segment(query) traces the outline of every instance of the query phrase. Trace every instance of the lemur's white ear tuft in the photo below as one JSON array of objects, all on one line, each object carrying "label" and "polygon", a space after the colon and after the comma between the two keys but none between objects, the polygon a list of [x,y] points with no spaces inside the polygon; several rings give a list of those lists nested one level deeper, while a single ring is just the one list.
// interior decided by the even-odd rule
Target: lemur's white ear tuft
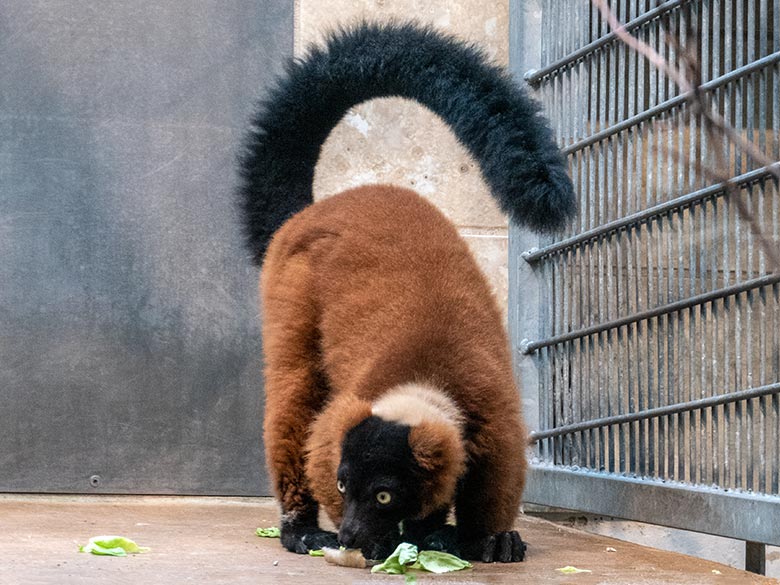
[{"label": "lemur's white ear tuft", "polygon": [[440,389],[433,385],[422,383],[409,383],[397,386],[389,390],[372,405],[372,414],[382,419],[408,425],[413,427],[425,421],[436,421],[449,422],[458,427],[462,425],[462,416],[455,402]]}]

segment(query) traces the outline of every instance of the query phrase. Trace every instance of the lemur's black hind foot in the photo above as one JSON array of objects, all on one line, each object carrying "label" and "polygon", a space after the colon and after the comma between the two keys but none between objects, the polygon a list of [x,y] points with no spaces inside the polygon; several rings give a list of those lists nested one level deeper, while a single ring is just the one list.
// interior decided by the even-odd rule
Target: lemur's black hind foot
[{"label": "lemur's black hind foot", "polygon": [[478,539],[462,542],[461,547],[462,556],[467,559],[480,561],[485,563],[500,562],[506,563],[511,562],[519,562],[524,560],[527,546],[522,540],[517,530],[516,531],[500,532]]}]

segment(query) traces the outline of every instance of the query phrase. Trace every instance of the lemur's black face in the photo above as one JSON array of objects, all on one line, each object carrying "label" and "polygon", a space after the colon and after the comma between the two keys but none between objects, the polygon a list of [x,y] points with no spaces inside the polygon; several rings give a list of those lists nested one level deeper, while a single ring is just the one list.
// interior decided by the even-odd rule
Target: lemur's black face
[{"label": "lemur's black face", "polygon": [[391,553],[400,540],[399,523],[403,520],[414,517],[420,512],[422,499],[420,477],[421,471],[409,446],[410,427],[371,416],[350,430],[345,437],[342,447],[342,455],[337,474],[337,486],[343,497],[343,516],[338,536],[340,544],[348,548],[360,548],[366,558],[383,559]]}]

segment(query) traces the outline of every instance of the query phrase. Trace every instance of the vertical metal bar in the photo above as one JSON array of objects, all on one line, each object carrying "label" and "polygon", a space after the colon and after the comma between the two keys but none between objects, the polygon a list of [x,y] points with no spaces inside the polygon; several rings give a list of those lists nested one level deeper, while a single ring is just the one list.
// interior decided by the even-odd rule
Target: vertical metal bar
[{"label": "vertical metal bar", "polygon": [[[587,414],[584,403],[587,392],[587,380],[584,375],[583,341],[579,339],[574,347],[577,361],[577,377],[576,384],[577,392],[576,396],[579,420],[584,420]],[[572,279],[573,285],[577,291],[582,291],[585,285],[583,275],[585,266],[582,246],[578,246],[574,249],[576,272],[576,279]],[[587,465],[588,447],[585,434],[581,433],[578,436],[578,465]],[[584,320],[582,298],[581,293],[572,296],[579,301],[572,312],[574,320],[573,326],[582,327]],[[584,174],[589,166],[583,163],[580,178],[580,188],[583,192],[587,183],[587,178]],[[581,161],[586,161],[586,155],[579,153],[578,155]]]},{"label": "vertical metal bar", "polygon": [[[600,197],[597,195],[599,191],[598,179],[600,156],[600,144],[596,143],[589,150],[590,158],[588,199],[591,201],[586,225],[590,227],[596,225]],[[587,282],[586,290],[587,306],[587,319],[588,325],[594,323],[597,316],[593,311],[598,309],[595,295],[596,289],[593,242],[587,242],[585,247]],[[589,382],[587,390],[588,416],[593,417],[596,411],[595,406],[593,382],[598,371],[598,366],[594,364],[595,343],[592,336],[587,339],[586,347],[588,366],[588,377],[586,378]],[[603,119],[600,114],[599,95],[601,69],[594,61],[591,72],[595,71],[596,79],[592,82],[591,95],[591,114],[594,127],[599,128]],[[598,445],[598,432],[592,431],[588,433],[589,442],[590,467],[598,469],[600,464]],[[595,13],[596,23],[596,31],[600,30],[599,16]]]},{"label": "vertical metal bar", "polygon": [[[708,365],[713,360],[719,357],[720,331],[716,325],[718,317],[717,304],[712,303],[702,308],[701,314],[704,328],[709,334],[702,336],[702,355],[700,381],[702,392],[709,393],[718,387],[719,369]],[[704,213],[700,223],[700,268],[702,290],[706,285],[706,280],[710,280],[710,286],[714,289],[717,283],[718,272],[713,255],[709,255],[704,252],[716,241],[708,240],[708,234],[714,238],[720,209],[717,201],[705,205]],[[723,423],[726,407],[719,406],[708,410],[708,442],[711,446],[712,463],[709,469],[712,482],[718,486],[724,478],[725,460],[725,427]],[[713,0],[711,15],[712,19],[711,49],[705,54],[712,59],[711,79],[722,74],[722,53],[724,42],[722,32],[722,0]],[[718,146],[711,144],[701,116],[699,117],[701,133],[700,138],[702,146],[702,160],[711,160],[710,150]],[[710,340],[712,352],[708,353],[708,340]],[[702,183],[709,182],[708,178],[701,177]],[[715,101],[719,101],[719,92],[715,96]]]},{"label": "vertical metal bar", "polygon": [[[653,335],[652,320],[644,322],[644,352],[643,352],[645,388],[642,393],[643,403],[639,408],[651,408],[655,406],[653,398],[654,388],[653,372],[655,368],[653,362],[652,341]],[[653,147],[655,131],[650,122],[645,127],[645,137],[642,154],[642,175],[644,182],[644,199],[642,204],[647,208],[653,204],[652,196],[654,180]],[[643,233],[645,237],[643,267],[645,272],[643,288],[646,291],[643,308],[649,307],[654,302],[652,282],[652,260],[653,226],[649,223],[644,226]],[[641,448],[645,451],[645,468],[643,472],[648,475],[655,475],[655,462],[654,420],[643,421],[643,432],[645,439]],[[642,97],[643,107],[647,109],[653,105],[653,72],[647,62],[643,61]],[[653,32],[655,25],[651,23],[644,33],[645,41],[653,45]]]},{"label": "vertical metal bar", "polygon": [[[758,404],[759,417],[758,430],[758,442],[757,467],[759,471],[758,484],[757,488],[759,492],[767,493],[768,473],[771,463],[767,430],[769,397],[761,397]],[[772,358],[766,353],[769,347],[767,332],[768,315],[767,310],[767,291],[765,286],[759,290],[759,336],[758,343],[760,352],[758,356],[758,366],[759,384],[767,384],[767,361]],[[766,225],[761,216],[761,225]]]},{"label": "vertical metal bar", "polygon": [[[636,323],[637,351],[636,357],[637,371],[637,407],[640,411],[649,408],[648,399],[651,389],[649,378],[650,367],[649,342],[649,321],[640,321]],[[642,308],[647,306],[647,281],[649,277],[646,261],[640,251],[642,244],[647,241],[648,227],[644,225],[637,228],[637,241],[634,249],[636,257],[637,277],[637,305]],[[645,420],[637,422],[639,474],[650,475],[650,426],[649,421]]]},{"label": "vertical metal bar", "polygon": [[[582,421],[582,415],[580,405],[581,380],[577,379],[576,366],[579,360],[575,342],[571,342],[567,344],[568,349],[567,377],[566,386],[570,394],[569,400],[570,416],[571,421]],[[575,251],[569,249],[566,253],[567,279],[567,284],[566,288],[568,297],[566,320],[567,328],[571,328],[574,320],[573,315],[576,309],[577,296],[575,292],[573,268],[576,264],[572,257]],[[580,435],[574,435],[569,438],[571,446],[570,459],[570,465],[580,465],[579,457],[581,452]],[[570,371],[572,376],[568,375]]]},{"label": "vertical metal bar", "polygon": [[[550,389],[551,415],[550,428],[554,428],[564,423],[563,417],[562,390],[560,383],[560,361],[561,347],[556,345],[550,348],[550,364],[551,380]],[[560,287],[558,280],[558,267],[554,259],[550,259],[546,264],[548,268],[550,285],[549,296],[552,308],[552,322],[551,333],[555,334],[560,331],[561,309],[557,293]],[[554,444],[553,463],[562,464],[562,456],[564,437],[555,437]]]},{"label": "vertical metal bar", "polygon": [[[759,400],[748,400],[746,406],[746,419],[747,431],[745,436],[747,455],[745,463],[745,471],[747,490],[758,490],[758,465],[754,465],[760,456],[761,433],[758,425],[759,417],[755,415]],[[753,387],[755,380],[756,365],[753,344],[755,333],[753,315],[755,309],[754,296],[752,292],[746,295],[746,339],[745,356],[747,363],[747,385]],[[745,78],[742,85],[745,96],[744,128],[748,139],[754,142],[756,137],[754,131],[756,111],[755,93],[757,76],[750,75]],[[745,26],[746,36],[746,63],[756,59],[756,15],[754,2],[748,2]],[[751,238],[747,246],[747,271],[746,278],[753,278],[756,271],[755,255],[754,248],[759,249],[759,245],[748,226],[745,236]],[[746,204],[751,214],[760,220],[761,214],[756,214],[756,200],[760,209],[762,202],[754,185],[746,188]],[[746,161],[746,166],[755,167],[755,162],[750,164]]]},{"label": "vertical metal bar", "polygon": [[[585,405],[586,395],[588,391],[585,370],[586,360],[584,354],[584,345],[583,340],[578,340],[575,345],[577,358],[577,403],[580,420],[585,419],[589,414]],[[578,302],[574,312],[576,326],[581,327],[584,320],[584,311],[582,291],[585,287],[584,275],[585,267],[584,251],[582,246],[577,246],[574,251],[576,256],[576,280],[575,285],[580,294],[576,295]],[[587,196],[587,188],[590,183],[589,170],[590,153],[588,148],[588,152],[579,152],[578,157],[581,162],[580,181],[580,192]],[[580,465],[587,466],[589,461],[589,437],[584,433],[579,433],[578,438],[578,452]],[[589,79],[590,73],[590,64],[582,64],[583,72],[582,79]],[[588,121],[586,120],[581,128],[583,133],[588,132]],[[583,91],[583,106],[587,101],[587,92]],[[584,208],[581,208],[580,214],[584,214]]]},{"label": "vertical metal bar", "polygon": [[[626,375],[628,383],[627,394],[627,404],[628,412],[633,412],[637,409],[638,373],[642,367],[638,367],[638,357],[637,328],[635,323],[627,327],[626,334],[627,345],[626,358]],[[625,307],[628,315],[635,312],[637,288],[637,275],[634,261],[635,237],[635,230],[626,230],[626,303]],[[639,458],[637,451],[639,446],[639,423],[629,423],[628,428],[628,454],[628,471],[637,474]],[[633,159],[629,158],[630,165]],[[632,173],[630,167],[628,172]]]},{"label": "vertical metal bar", "polygon": [[[601,72],[599,62],[591,56],[590,60],[590,104],[589,113],[590,127],[589,132],[594,133],[600,129],[603,122],[600,116],[600,97],[599,93]],[[584,230],[592,228],[595,224],[595,216],[594,211],[597,206],[594,202],[594,195],[596,191],[596,168],[598,144],[594,144],[589,150],[591,155],[590,162],[590,178],[588,194],[585,201],[588,206],[588,212],[587,217],[583,217],[584,223],[580,229]],[[600,15],[591,7],[592,14],[591,27],[591,37],[597,38],[600,31]]]},{"label": "vertical metal bar", "polygon": [[[769,489],[769,492],[775,494],[780,493],[780,395],[775,394],[772,396],[771,415],[772,419],[770,427],[774,434],[772,444],[773,442],[772,472]],[[772,333],[773,362],[772,364],[773,376],[776,380],[780,379],[780,345],[779,334],[780,326],[780,285],[776,284],[772,288],[774,303],[774,315]]]},{"label": "vertical metal bar", "polygon": [[[670,404],[673,399],[674,386],[670,383],[673,375],[672,352],[673,333],[672,322],[678,318],[678,314],[671,314],[658,321],[663,324],[663,334],[659,339],[659,404]],[[663,299],[659,302],[667,303],[671,301],[672,255],[671,213],[658,218],[659,234],[666,237],[659,238],[659,287],[663,292]],[[680,131],[672,122],[679,120],[679,113],[672,111],[665,127],[665,144],[660,145],[660,164],[663,181],[661,197],[665,200],[674,196],[674,180],[677,164],[673,157],[673,136]],[[662,473],[665,478],[673,477],[674,452],[673,443],[675,416],[660,417],[660,455],[662,459]],[[677,27],[679,11],[675,11],[662,18],[660,22],[660,35],[663,45],[663,52],[669,62],[676,62],[673,50],[667,39],[667,30],[674,34]],[[662,75],[661,100],[665,101],[671,97],[673,83],[666,75]],[[660,266],[662,258],[664,266]]]},{"label": "vertical metal bar", "polygon": [[[733,452],[735,448],[736,434],[736,420],[734,404],[724,405],[724,420],[723,420],[725,440],[724,470],[723,477],[724,485],[731,487],[736,487],[736,467],[738,463],[734,458]],[[731,299],[725,298],[718,304],[722,305],[723,318],[722,323],[722,340],[725,358],[723,361],[724,365],[724,380],[729,388],[735,387],[734,376],[735,365],[731,361],[730,347],[733,343],[731,336],[735,328],[730,325],[734,314]],[[714,388],[721,388],[721,385]]]},{"label": "vertical metal bar", "polygon": [[[598,407],[597,417],[605,416],[607,400],[604,390],[605,386],[604,377],[605,333],[600,333],[595,336],[594,343],[595,352],[594,361],[597,365],[596,370],[595,383],[591,385],[590,392],[595,394]],[[601,320],[606,315],[604,288],[604,273],[603,256],[604,240],[600,238],[593,243],[596,249],[596,286],[597,298],[596,313],[594,317],[594,322]],[[608,450],[608,430],[601,426],[598,430],[599,448],[599,469],[607,466]],[[600,201],[599,223],[603,222],[604,182],[606,175],[602,174],[599,197]],[[606,149],[601,149],[602,156]],[[602,70],[602,75],[606,74]],[[602,157],[602,166],[604,162]]]},{"label": "vertical metal bar", "polygon": [[[733,389],[744,388],[743,337],[743,295],[737,295],[734,299],[732,317],[734,326],[733,333],[734,370]],[[734,404],[734,478],[734,487],[745,489],[743,468],[744,464],[743,444],[745,435],[744,412],[744,401],[739,401]],[[736,283],[744,278],[744,269],[742,261],[742,242],[743,238],[740,218],[736,212],[736,205],[730,207],[734,212],[734,279]],[[738,96],[736,110],[741,113],[741,96]],[[743,197],[741,190],[736,196]]]},{"label": "vertical metal bar", "polygon": [[[735,67],[735,56],[738,45],[736,28],[738,25],[735,20],[734,0],[729,0],[724,13],[724,29],[726,37],[724,44],[724,61],[723,66],[725,72],[732,71]],[[724,95],[725,99],[724,106],[724,117],[729,124],[734,125],[735,101],[734,95],[735,91],[734,86],[728,87],[724,87]],[[725,159],[727,162],[729,174],[735,172],[734,161],[735,161],[734,150],[729,143],[724,141]]]},{"label": "vertical metal bar", "polygon": [[[540,272],[521,258],[521,252],[538,244],[538,236],[510,224],[509,235],[509,295],[508,306],[509,326],[512,342],[515,372],[521,386],[526,421],[530,429],[539,429],[544,422],[542,404],[543,372],[545,368],[541,355],[525,356],[518,351],[520,340],[540,334],[545,328],[543,307],[540,301]],[[543,21],[545,3],[536,0],[533,4],[511,0],[510,5],[510,66],[516,77],[521,78],[523,73],[530,69],[537,69],[541,66],[542,52],[542,32],[547,23]],[[541,455],[545,444],[540,444],[536,451]]]},{"label": "vertical metal bar", "polygon": [[[597,445],[597,432],[590,430],[588,433],[588,454],[589,452],[588,466],[593,469],[599,469]],[[593,336],[588,336],[585,341],[587,360],[587,380],[592,380],[594,375],[593,350],[594,343]],[[595,410],[593,406],[592,384],[589,384],[587,395],[589,417],[593,417]]]},{"label": "vertical metal bar", "polygon": [[[602,106],[600,118],[603,127],[615,124],[616,86],[615,55],[618,43],[610,43],[601,53],[601,100]],[[602,225],[613,217],[616,194],[613,188],[614,170],[614,159],[613,155],[614,141],[610,138],[601,143],[600,153],[602,158],[600,168],[599,212],[598,225]],[[599,346],[599,363],[603,365],[599,370],[598,386],[593,390],[599,394],[599,412],[602,417],[610,412],[612,388],[609,378],[609,369],[611,332],[607,331],[598,336]],[[609,280],[608,276],[610,248],[610,237],[599,238],[597,243],[598,255],[598,320],[608,320],[610,316]],[[607,470],[614,470],[613,437],[614,426],[600,429],[602,464]]]},{"label": "vertical metal bar", "polygon": [[[647,409],[659,406],[657,401],[658,387],[658,365],[657,342],[659,335],[656,324],[657,319],[649,319],[646,324],[646,337],[647,351],[646,355],[647,383]],[[654,252],[657,238],[656,234],[657,228],[653,223],[647,223],[647,240],[645,250],[647,273],[647,298],[646,302],[648,307],[658,304],[657,289],[655,285]],[[650,419],[647,426],[648,438],[648,473],[654,477],[657,472],[658,440],[658,419]],[[648,198],[657,184],[657,173],[654,168],[654,178],[648,189]],[[651,130],[651,141],[653,145],[657,143],[656,132]],[[658,151],[652,146],[650,164],[655,167],[652,160],[652,155]]]},{"label": "vertical metal bar", "polygon": [[[563,295],[559,303],[562,308],[562,316],[561,331],[567,331],[571,326],[571,318],[570,314],[573,297],[570,290],[571,283],[570,265],[568,261],[570,251],[558,255],[555,260],[560,267],[561,277],[560,289]],[[561,383],[562,389],[565,399],[565,421],[572,422],[577,420],[574,413],[574,403],[573,386],[570,375],[573,351],[573,343],[569,342],[562,346],[562,360]],[[565,458],[566,464],[571,465],[573,456],[573,436],[568,434],[565,438]]]},{"label": "vertical metal bar", "polygon": [[[626,134],[622,132],[614,139],[615,172],[615,193],[614,218],[622,217],[625,213],[627,193],[625,161],[627,145]],[[628,71],[628,62],[629,50],[622,43],[618,43],[615,49],[616,67],[615,79],[621,89],[616,94],[616,121],[625,120],[631,82]],[[622,328],[615,332],[615,339],[617,355],[614,363],[617,379],[617,393],[614,412],[627,412],[627,392],[625,375],[627,363],[626,332]],[[624,299],[627,291],[625,268],[623,264],[625,237],[624,233],[617,233],[614,238],[615,250],[614,282],[610,284],[615,287],[615,317],[627,309],[627,303]],[[627,425],[621,425],[616,429],[617,439],[617,447],[618,471],[625,472],[627,459]],[[632,2],[626,0],[623,18],[630,20],[632,16],[630,9]]]},{"label": "vertical metal bar", "polygon": [[[711,426],[711,410],[707,409],[703,412],[694,412],[688,421],[691,426],[689,433],[691,443],[690,458],[692,470],[697,470],[696,481],[692,477],[691,481],[712,482],[711,473],[704,461],[712,460],[712,452],[708,447],[708,430]],[[699,322],[700,310],[694,307],[690,312],[690,344],[688,372],[689,397],[691,399],[701,395],[701,388],[697,382],[701,379],[696,376],[697,366],[703,359],[696,341],[704,334],[704,329],[699,331]],[[688,233],[688,255],[689,279],[691,283],[690,294],[695,294],[696,289],[694,284],[697,279],[697,251],[695,245],[697,231],[702,231],[701,222],[702,213],[700,208],[693,206],[688,211],[689,222]]]},{"label": "vertical metal bar", "polygon": [[[771,444],[771,455],[767,466],[771,468],[768,484],[768,491],[775,494],[780,493],[780,395],[773,395],[769,408],[769,427],[772,431]],[[772,339],[770,352],[772,379],[780,381],[780,285],[774,285],[771,290],[772,294],[773,319],[767,320],[768,327],[771,322]],[[775,242],[780,242],[780,185],[773,181],[766,181],[763,186],[772,194],[771,200],[772,204],[772,234]],[[780,0],[774,6],[776,31],[780,31]],[[780,76],[776,71],[774,79],[779,80]],[[780,44],[780,38],[776,38],[776,46]],[[778,125],[778,119],[774,118],[773,124]],[[780,139],[776,133],[776,142],[780,143]],[[780,94],[775,93],[776,98]]]},{"label": "vertical metal bar", "polygon": [[[657,326],[654,345],[656,368],[656,378],[655,401],[656,406],[661,406],[665,404],[666,385],[666,369],[668,357],[666,353],[666,340],[668,336],[668,330],[669,316],[660,316],[654,320]],[[657,477],[668,478],[667,439],[669,417],[664,416],[656,418],[657,424]],[[665,288],[664,283],[665,273],[668,269],[668,265],[664,266],[664,255],[665,229],[663,217],[656,222],[657,228],[656,248],[657,256],[657,281],[658,297],[655,303],[660,304],[665,302],[663,298]],[[659,188],[663,190],[663,184],[659,184]]]},{"label": "vertical metal bar", "polygon": [[[620,328],[616,331],[615,348],[615,357],[613,371],[616,377],[617,389],[615,408],[616,413],[628,413],[626,379],[628,361],[627,335],[627,329]],[[615,279],[616,283],[615,290],[615,298],[616,314],[627,314],[627,287],[625,281],[626,269],[624,265],[625,233],[617,233],[615,237]],[[627,425],[621,425],[616,429],[618,444],[618,471],[626,473],[627,451]],[[625,191],[621,190],[617,195],[622,199]]]},{"label": "vertical metal bar", "polygon": [[[769,121],[767,118],[767,104],[769,97],[768,93],[769,89],[767,78],[771,75],[771,69],[760,71],[757,76],[758,80],[757,92],[758,106],[758,112],[757,127],[758,139],[757,143],[760,150],[767,153],[767,146],[766,142],[769,125]],[[769,2],[759,2],[759,22],[762,23],[759,27],[759,42],[758,51],[760,58],[768,54],[767,43],[770,27],[768,11],[769,6]],[[775,36],[780,36],[780,30],[776,29],[774,31]],[[776,101],[780,96],[775,95],[774,100]],[[765,225],[762,221],[761,225]]]},{"label": "vertical metal bar", "polygon": [[[722,360],[724,337],[721,333],[720,311],[718,311],[718,302],[707,303],[707,310],[704,319],[710,334],[705,336],[705,361],[702,365],[705,371],[704,380],[705,392],[710,396],[720,385],[720,370],[717,366],[717,360]],[[712,440],[713,482],[718,485],[726,478],[726,461],[725,432],[728,428],[725,420],[726,406],[716,406],[712,411]],[[719,215],[720,207],[717,200],[713,200],[709,205],[712,217],[709,232],[711,240],[715,239],[720,221]],[[718,269],[714,259],[708,260],[711,285],[714,289],[718,276]],[[709,243],[707,239],[707,231],[702,233],[702,250],[706,250]],[[702,254],[702,259],[709,259],[712,255]]]},{"label": "vertical metal bar", "polygon": [[[619,402],[622,389],[620,383],[621,379],[618,373],[620,368],[617,362],[619,356],[619,329],[607,331],[607,359],[608,367],[605,382],[605,389],[608,397],[607,410],[607,416],[619,413]],[[615,281],[614,272],[616,268],[614,257],[618,253],[619,236],[615,234],[605,239],[606,253],[606,271],[607,275],[606,294],[607,313],[610,319],[615,316],[619,305],[619,291]],[[620,463],[619,436],[620,427],[612,425],[608,428],[610,452],[610,469],[614,472],[618,472]],[[609,307],[614,307],[613,311],[609,311]],[[616,192],[615,197],[620,196]]]},{"label": "vertical metal bar", "polygon": [[[735,486],[736,474],[732,452],[736,439],[735,432],[735,409],[733,405],[726,405],[724,409],[723,431],[724,438],[723,485]],[[731,354],[730,350],[733,345],[732,336],[735,329],[729,324],[734,319],[730,300],[725,298],[722,302],[723,311],[722,328],[723,373],[724,386],[731,388],[735,387],[734,372],[735,366],[731,362]],[[734,39],[733,1],[727,0],[723,14],[723,61],[722,66],[724,72],[732,70],[733,66],[732,56],[735,45]],[[723,286],[727,286],[730,281],[732,267],[730,255],[732,233],[730,223],[732,208],[727,198],[722,201],[723,211],[723,253],[721,267],[723,275]],[[731,88],[725,87],[723,91],[723,116],[731,124],[732,107]],[[732,161],[729,148],[719,144],[712,147],[723,150],[724,159],[729,167],[727,173],[731,171]],[[713,388],[723,387],[718,385]]]},{"label": "vertical metal bar", "polygon": [[[776,64],[772,69],[772,127],[773,147],[771,150],[773,160],[780,160],[780,139],[777,138],[780,136],[780,64]],[[774,6],[774,18],[773,27],[774,35],[773,50],[776,51],[780,50],[780,34],[777,33],[780,31],[780,2],[775,1]]]},{"label": "vertical metal bar", "polygon": [[[684,400],[680,390],[681,372],[681,361],[679,357],[679,344],[682,331],[681,326],[684,320],[684,312],[679,312],[668,316],[667,360],[667,404],[672,404]],[[671,478],[679,480],[680,453],[682,446],[679,442],[679,426],[682,420],[682,415],[673,415],[670,419],[668,443],[668,456]],[[680,229],[675,229],[674,213],[668,215],[668,258],[670,266],[676,266],[677,274],[681,273],[679,265],[680,253],[674,249],[676,241],[673,237],[675,233],[679,236]],[[670,291],[674,283],[671,274],[668,279],[668,286]]]}]

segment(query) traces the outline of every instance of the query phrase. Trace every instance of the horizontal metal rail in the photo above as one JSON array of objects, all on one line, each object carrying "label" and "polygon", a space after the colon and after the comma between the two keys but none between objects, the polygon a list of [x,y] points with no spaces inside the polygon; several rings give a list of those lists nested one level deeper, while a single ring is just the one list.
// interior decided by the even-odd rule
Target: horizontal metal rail
[{"label": "horizontal metal rail", "polygon": [[[562,149],[562,153],[567,156],[648,120],[659,116],[680,106],[693,96],[693,90],[674,97],[638,114],[593,134]],[[705,92],[711,92],[731,82],[780,62],[780,50],[741,67],[735,69],[719,77],[702,84],[699,89]]]},{"label": "horizontal metal rail", "polygon": [[588,337],[603,332],[683,310],[759,288],[776,284],[780,281],[780,274],[772,274],[745,281],[744,282],[694,296],[625,317],[563,334],[539,341],[522,340],[520,344],[519,350],[526,355],[537,351],[542,348],[560,344],[565,342]]},{"label": "horizontal metal rail", "polygon": [[665,481],[547,465],[529,465],[524,496],[525,501],[568,509],[629,519],[704,533],[780,546],[780,498],[776,495],[721,489],[670,481]]},{"label": "horizontal metal rail", "polygon": [[[529,263],[534,263],[545,257],[630,226],[638,225],[675,210],[693,205],[710,198],[725,193],[727,183],[718,183],[696,191],[602,225],[545,247],[529,249],[521,254],[522,258]],[[772,176],[772,169],[780,167],[780,161],[768,167],[762,167],[732,178],[729,183],[744,187]]]},{"label": "horizontal metal rail", "polygon": [[[581,59],[587,55],[616,40],[618,36],[613,32],[609,32],[561,59],[540,69],[528,71],[524,76],[525,81],[533,86],[539,85],[543,79],[555,72]],[[692,0],[670,0],[645,13],[624,25],[625,30],[630,32]]]},{"label": "horizontal metal rail", "polygon": [[532,441],[536,441],[593,429],[627,423],[703,409],[716,406],[780,393],[780,382],[763,386],[690,401],[686,402],[648,409],[641,411],[616,415],[574,423],[546,430],[531,432],[530,437]]}]

